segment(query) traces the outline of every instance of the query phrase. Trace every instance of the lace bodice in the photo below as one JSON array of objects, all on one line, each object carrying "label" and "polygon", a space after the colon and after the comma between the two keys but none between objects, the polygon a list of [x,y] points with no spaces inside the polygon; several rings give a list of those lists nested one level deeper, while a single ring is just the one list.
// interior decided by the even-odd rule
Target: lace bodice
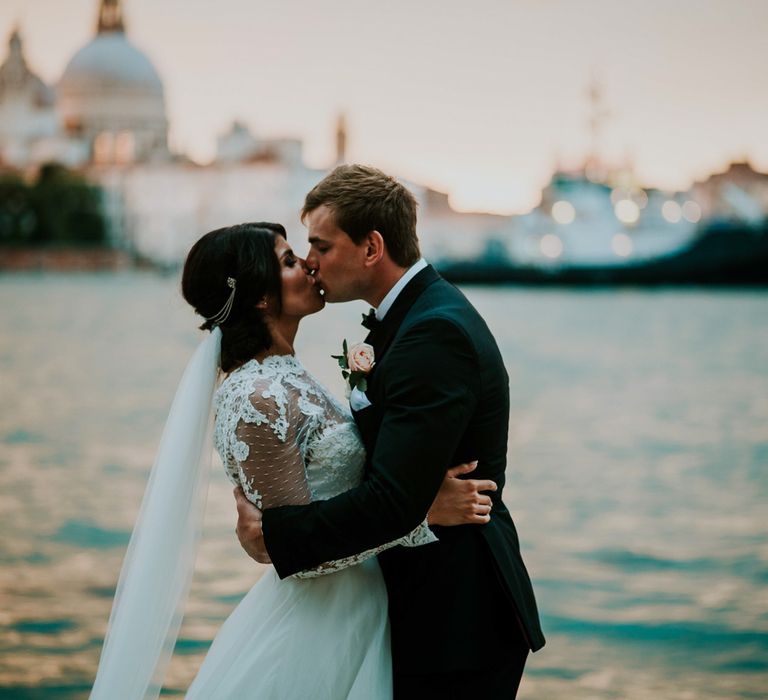
[{"label": "lace bodice", "polygon": [[[364,448],[349,410],[304,369],[295,357],[288,355],[272,355],[261,361],[251,360],[226,377],[217,391],[214,400],[216,414],[214,440],[230,480],[241,487],[249,500],[261,509],[286,505],[300,505],[316,500],[325,500],[357,486],[362,479],[365,460]],[[326,563],[309,571],[298,573],[297,577],[308,577],[329,573],[357,563],[395,545],[416,546],[437,540],[425,522],[401,539],[344,559]]]}]

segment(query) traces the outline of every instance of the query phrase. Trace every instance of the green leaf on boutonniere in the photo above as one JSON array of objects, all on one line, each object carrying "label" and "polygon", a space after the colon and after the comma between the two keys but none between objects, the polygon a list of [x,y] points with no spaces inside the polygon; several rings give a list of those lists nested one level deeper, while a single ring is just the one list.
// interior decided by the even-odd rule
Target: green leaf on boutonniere
[{"label": "green leaf on boutonniere", "polygon": [[363,392],[367,390],[367,378],[366,373],[358,371],[352,371],[354,372],[348,373],[349,377],[349,385],[351,389],[357,389]]},{"label": "green leaf on boutonniere", "polygon": [[346,339],[344,339],[343,342],[343,353],[345,357],[348,355],[348,345]]},{"label": "green leaf on boutonniere", "polygon": [[339,366],[343,369],[347,369],[347,362],[346,358],[342,355],[332,355],[331,357],[336,360],[337,360]]}]

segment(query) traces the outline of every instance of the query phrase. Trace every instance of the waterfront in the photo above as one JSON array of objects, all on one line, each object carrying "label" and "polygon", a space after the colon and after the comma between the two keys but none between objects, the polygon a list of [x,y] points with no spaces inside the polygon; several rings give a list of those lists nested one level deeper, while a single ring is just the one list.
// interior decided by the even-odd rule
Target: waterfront
[{"label": "waterfront", "polygon": [[[768,525],[763,514],[768,489],[768,296],[759,291],[467,288],[496,335],[510,374],[512,404],[507,501],[516,519],[542,613],[548,646],[530,659],[520,695],[521,699],[764,698],[768,670]],[[186,360],[199,339],[194,318],[178,296],[176,279],[129,272],[74,276],[17,275],[0,278],[0,446],[0,695],[11,699],[85,697],[95,670],[116,576],[170,400]],[[234,508],[228,483],[217,468],[212,482],[204,536],[188,612],[168,681],[170,689],[184,689],[221,621],[259,574],[241,551],[233,535]],[[338,368],[330,358],[342,338],[356,339],[365,333],[357,324],[363,304],[330,307],[303,326],[297,351],[311,371],[342,394]]]}]

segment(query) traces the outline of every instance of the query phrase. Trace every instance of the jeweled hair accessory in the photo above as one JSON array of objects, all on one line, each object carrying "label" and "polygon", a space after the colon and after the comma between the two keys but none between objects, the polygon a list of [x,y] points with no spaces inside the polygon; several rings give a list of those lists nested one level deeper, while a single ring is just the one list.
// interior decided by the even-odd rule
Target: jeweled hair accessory
[{"label": "jeweled hair accessory", "polygon": [[221,310],[215,315],[211,317],[204,317],[207,321],[211,322],[214,326],[219,325],[226,321],[231,311],[234,301],[236,286],[236,280],[232,277],[227,277],[227,286],[231,288],[232,290],[226,302]]}]

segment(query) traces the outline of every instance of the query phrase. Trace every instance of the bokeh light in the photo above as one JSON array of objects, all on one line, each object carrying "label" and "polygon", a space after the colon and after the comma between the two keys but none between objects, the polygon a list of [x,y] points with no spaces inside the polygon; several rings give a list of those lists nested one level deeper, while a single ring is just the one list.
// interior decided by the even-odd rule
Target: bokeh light
[{"label": "bokeh light", "polygon": [[634,224],[639,220],[640,214],[640,208],[635,202],[629,199],[622,199],[617,202],[614,208],[616,217],[624,224]]},{"label": "bokeh light", "polygon": [[682,214],[680,205],[675,200],[667,200],[662,207],[662,214],[665,220],[671,223],[677,223],[681,220]]},{"label": "bokeh light", "polygon": [[688,221],[692,223],[698,223],[701,219],[701,208],[696,202],[689,200],[682,205],[682,216]]},{"label": "bokeh light", "polygon": [[552,259],[557,259],[562,255],[564,247],[561,239],[557,236],[553,234],[545,234],[540,241],[540,250],[545,257]]},{"label": "bokeh light", "polygon": [[556,222],[560,224],[568,224],[573,222],[576,214],[574,206],[568,201],[564,200],[559,200],[553,205],[551,213]]}]

